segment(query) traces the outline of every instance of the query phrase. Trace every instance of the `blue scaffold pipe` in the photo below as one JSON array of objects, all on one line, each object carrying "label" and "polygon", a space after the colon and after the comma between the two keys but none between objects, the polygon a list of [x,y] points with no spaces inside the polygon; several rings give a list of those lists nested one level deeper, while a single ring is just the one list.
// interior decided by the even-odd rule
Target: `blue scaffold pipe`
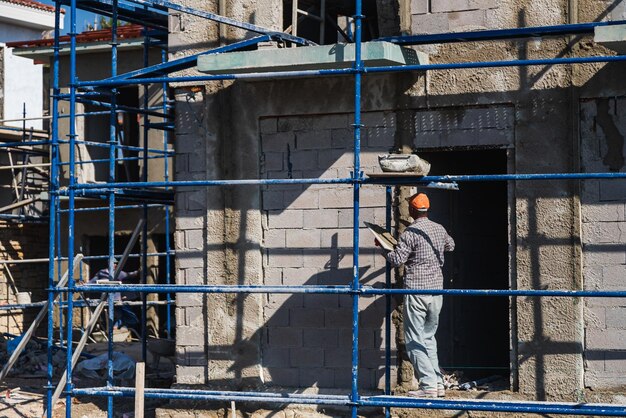
[{"label": "blue scaffold pipe", "polygon": [[[80,183],[75,185],[76,190],[96,189],[105,190],[113,188],[177,187],[204,187],[227,186],[258,185],[313,184],[351,184],[357,182],[362,184],[379,185],[415,184],[432,182],[505,181],[559,180],[622,179],[626,179],[626,172],[611,172],[609,173],[559,173],[537,174],[505,174],[483,175],[455,175],[391,178],[374,178],[356,179],[351,177],[345,178],[314,178],[292,179],[257,179],[223,180],[206,180],[139,182],[101,184],[93,183]],[[67,193],[67,190],[63,190],[58,193]]]},{"label": "blue scaffold pipe", "polygon": [[[108,211],[108,207],[92,207],[88,208],[78,208],[73,211],[76,213],[85,212],[89,212]],[[119,210],[142,209],[144,205],[138,204],[136,205],[116,205],[115,210],[119,211]],[[159,204],[149,204],[148,207],[151,208],[167,208],[169,205]],[[67,209],[61,209],[57,212],[64,213],[68,212]]]},{"label": "blue scaffold pipe", "polygon": [[429,295],[473,296],[491,296],[514,297],[596,297],[609,298],[626,297],[626,290],[622,291],[588,290],[572,290],[520,289],[394,289],[386,289],[363,286],[360,293],[367,295],[404,295],[408,294]]},{"label": "blue scaffold pipe", "polygon": [[[268,293],[286,294],[352,294],[353,292],[350,286],[272,286],[250,285],[243,286],[231,285],[178,285],[174,284],[166,285],[151,285],[131,284],[125,285],[103,284],[97,285],[84,285],[76,286],[75,290],[87,292],[133,292],[156,293],[255,293],[270,294]],[[67,291],[67,288],[59,288],[59,291]]]},{"label": "blue scaffold pipe", "polygon": [[[225,391],[209,390],[187,389],[153,388],[145,388],[144,393],[159,393],[190,394],[201,394],[212,395],[231,396],[234,398],[249,396],[264,398],[275,398],[282,397],[288,400],[292,399],[311,398],[337,400],[348,400],[348,396],[344,395],[315,394],[297,393],[254,392],[248,391]],[[134,396],[135,392],[135,388],[131,387],[112,387],[112,389],[124,394]],[[103,390],[107,387],[97,387],[95,388],[90,388],[87,390]]]},{"label": "blue scaffold pipe", "polygon": [[[146,109],[142,109],[128,106],[120,105],[116,105],[115,108],[116,111],[123,110],[127,113],[140,114],[146,114],[157,117],[172,118],[171,116],[158,112],[154,110]],[[81,103],[110,109],[112,107],[111,103],[89,99],[81,98],[76,100]],[[108,86],[109,87],[116,87],[115,83]],[[116,84],[120,85],[123,81],[121,81]],[[135,83],[128,83],[131,84],[137,84]],[[77,84],[81,84],[78,81]]]},{"label": "blue scaffold pipe", "polygon": [[532,401],[510,401],[488,400],[456,399],[423,399],[407,397],[399,397],[375,396],[362,399],[359,403],[362,406],[379,407],[414,408],[463,411],[486,411],[501,412],[547,414],[598,416],[626,416],[626,406],[622,405],[548,402]]},{"label": "blue scaffold pipe", "polygon": [[46,300],[41,302],[36,302],[25,304],[14,304],[0,305],[0,311],[13,310],[17,310],[33,308],[40,307],[44,306],[46,304]]},{"label": "blue scaffold pipe", "polygon": [[[385,383],[385,395],[391,395],[391,328],[392,324],[391,320],[392,306],[392,295],[388,294],[385,298]],[[391,233],[392,217],[392,203],[393,195],[391,186],[387,186],[385,192],[386,199],[385,212],[385,225],[387,232]],[[391,275],[391,264],[386,260],[385,267],[385,282],[386,288],[392,288]],[[385,407],[385,417],[390,418],[391,414],[390,407]]]},{"label": "blue scaffold pipe", "polygon": [[427,45],[447,43],[483,41],[510,40],[552,36],[587,35],[593,34],[596,27],[616,25],[625,25],[626,21],[620,20],[621,21],[601,22],[593,22],[573,24],[543,26],[516,28],[489,30],[471,31],[448,33],[385,37],[376,40],[394,43],[400,45]]},{"label": "blue scaffold pipe", "polygon": [[[90,141],[80,140],[76,140],[75,143],[84,145],[89,146],[104,148],[109,148],[110,144],[103,142]],[[145,152],[145,149],[143,147],[139,147],[123,145],[117,145],[116,148],[131,151],[141,152]],[[173,155],[173,152],[165,152],[161,149],[157,149],[147,148],[150,153],[160,154]],[[63,141],[63,140],[58,143],[65,144],[69,143],[69,141]],[[107,112],[108,115],[112,112]]]},{"label": "blue scaffold pipe", "polygon": [[[97,159],[95,160],[85,160],[76,162],[76,165],[89,164],[98,164],[107,163],[110,161],[107,159]],[[117,158],[116,161],[136,161],[143,160],[143,157],[125,157],[121,158]],[[155,159],[163,159],[168,157],[164,155],[160,155],[158,156],[148,156],[146,159],[150,160]],[[64,163],[59,163],[58,166],[66,166],[70,163],[66,162]]]},{"label": "blue scaffold pipe", "polygon": [[[363,68],[363,73],[382,73],[462,69],[537,66],[564,65],[592,63],[626,62],[626,55],[618,55],[616,56],[602,56],[559,58],[531,59],[523,60],[511,60],[476,62],[452,63],[376,67],[367,67]],[[344,69],[310,70],[258,73],[230,74],[218,75],[194,76],[139,78],[135,79],[110,81],[104,80],[83,81],[77,83],[80,87],[93,86],[107,87],[115,86],[170,82],[192,82],[226,80],[255,80],[323,76],[334,76],[354,74],[355,70],[351,68]]]},{"label": "blue scaffold pipe", "polygon": [[28,141],[6,142],[0,142],[0,149],[2,148],[15,147],[27,146],[50,145],[52,141],[46,140],[37,140],[35,141]]}]

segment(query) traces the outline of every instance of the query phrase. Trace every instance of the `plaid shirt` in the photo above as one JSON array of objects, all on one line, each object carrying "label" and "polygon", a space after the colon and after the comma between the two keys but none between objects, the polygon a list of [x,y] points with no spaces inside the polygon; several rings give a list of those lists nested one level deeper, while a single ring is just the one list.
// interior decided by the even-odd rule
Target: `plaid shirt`
[{"label": "plaid shirt", "polygon": [[395,250],[386,255],[387,260],[395,267],[405,264],[405,275],[404,280],[405,288],[414,289],[443,289],[443,279],[442,268],[444,264],[444,251],[453,251],[455,246],[454,240],[449,235],[443,226],[424,217],[416,219],[401,235]]}]

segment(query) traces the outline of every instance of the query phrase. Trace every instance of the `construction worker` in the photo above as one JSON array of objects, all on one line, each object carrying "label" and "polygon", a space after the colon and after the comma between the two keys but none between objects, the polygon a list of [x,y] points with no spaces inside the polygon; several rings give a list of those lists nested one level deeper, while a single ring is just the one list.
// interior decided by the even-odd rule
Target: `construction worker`
[{"label": "construction worker", "polygon": [[[420,193],[409,199],[409,212],[414,221],[400,236],[397,245],[393,251],[383,250],[387,260],[395,267],[405,264],[404,286],[408,289],[443,289],[443,279],[444,251],[454,251],[455,243],[443,226],[428,219],[429,200],[426,194]],[[439,316],[442,306],[442,295],[425,295],[411,294],[404,296],[403,321],[407,354],[413,365],[416,377],[419,381],[419,390],[408,392],[411,396],[432,398],[445,396],[443,377],[439,367],[435,334],[438,326]]]}]

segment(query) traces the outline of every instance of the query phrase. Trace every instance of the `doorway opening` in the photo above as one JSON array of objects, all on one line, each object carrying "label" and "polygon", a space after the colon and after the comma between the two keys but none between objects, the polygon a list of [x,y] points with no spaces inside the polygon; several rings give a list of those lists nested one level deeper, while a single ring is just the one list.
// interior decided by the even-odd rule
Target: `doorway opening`
[{"label": "doorway opening", "polygon": [[[443,224],[456,242],[455,252],[447,253],[444,269],[444,287],[462,289],[509,289],[508,195],[506,182],[464,182],[459,184],[459,191],[449,191],[429,189],[428,193],[431,201],[431,220]],[[445,296],[437,335],[440,365],[447,372],[462,371],[465,378],[474,379],[498,375],[508,382],[510,373],[510,305],[508,297]],[[481,150],[427,151],[418,154],[432,164],[431,175],[459,174],[507,174],[507,149],[485,149]]]}]

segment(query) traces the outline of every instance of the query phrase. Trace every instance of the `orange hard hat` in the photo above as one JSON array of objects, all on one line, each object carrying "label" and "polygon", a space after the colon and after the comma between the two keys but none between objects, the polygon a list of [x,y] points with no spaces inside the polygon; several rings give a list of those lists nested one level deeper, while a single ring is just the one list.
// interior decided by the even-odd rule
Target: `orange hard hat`
[{"label": "orange hard hat", "polygon": [[430,204],[429,199],[427,195],[423,193],[419,193],[411,199],[410,204],[411,207],[419,211],[428,211]]}]

